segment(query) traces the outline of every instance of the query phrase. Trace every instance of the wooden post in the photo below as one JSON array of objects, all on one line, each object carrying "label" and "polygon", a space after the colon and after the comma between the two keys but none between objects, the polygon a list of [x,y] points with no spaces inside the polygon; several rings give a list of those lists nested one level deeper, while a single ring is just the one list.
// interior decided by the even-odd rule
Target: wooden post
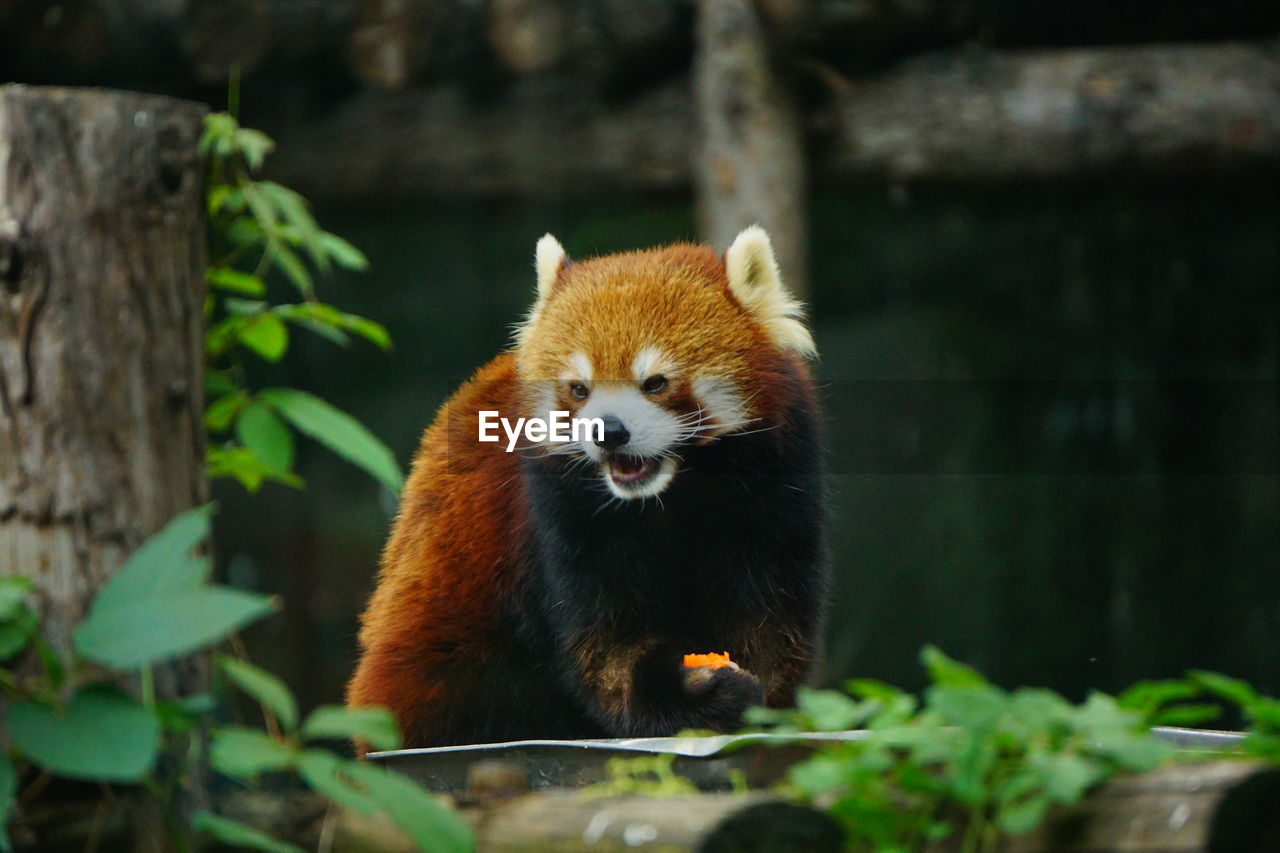
[{"label": "wooden post", "polygon": [[699,0],[698,45],[693,79],[700,136],[694,177],[702,239],[723,251],[742,228],[755,223],[769,231],[782,272],[792,290],[802,296],[807,290],[807,234],[805,200],[806,173],[802,122],[792,98],[771,66],[763,28],[751,0]]},{"label": "wooden post", "polygon": [[0,87],[0,575],[29,575],[37,584],[40,613],[52,644],[64,652],[95,591],[131,551],[177,513],[206,500],[202,429],[203,301],[206,248],[202,176],[196,149],[205,108],[194,103],[132,93],[5,86]]}]

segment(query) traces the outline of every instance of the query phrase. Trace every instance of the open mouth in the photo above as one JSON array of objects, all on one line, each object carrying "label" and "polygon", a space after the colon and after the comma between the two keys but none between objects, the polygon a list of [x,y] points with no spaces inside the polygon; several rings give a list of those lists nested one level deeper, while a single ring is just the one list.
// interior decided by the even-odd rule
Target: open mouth
[{"label": "open mouth", "polygon": [[615,496],[626,499],[645,498],[659,494],[668,486],[675,474],[677,466],[675,460],[668,458],[650,458],[624,453],[617,453],[608,457],[601,466],[606,482]]},{"label": "open mouth", "polygon": [[608,460],[608,472],[611,479],[618,485],[633,487],[641,486],[656,475],[660,465],[659,460],[646,458],[627,454],[616,454]]}]

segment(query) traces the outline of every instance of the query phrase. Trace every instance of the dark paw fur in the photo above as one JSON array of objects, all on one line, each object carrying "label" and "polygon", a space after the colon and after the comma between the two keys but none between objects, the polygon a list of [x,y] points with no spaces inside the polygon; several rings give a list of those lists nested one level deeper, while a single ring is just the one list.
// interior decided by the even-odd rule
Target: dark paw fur
[{"label": "dark paw fur", "polygon": [[685,692],[695,709],[696,727],[704,727],[719,731],[731,731],[741,728],[743,712],[749,707],[764,704],[764,689],[760,681],[752,674],[735,666],[714,669],[702,667],[687,669],[684,675]]}]

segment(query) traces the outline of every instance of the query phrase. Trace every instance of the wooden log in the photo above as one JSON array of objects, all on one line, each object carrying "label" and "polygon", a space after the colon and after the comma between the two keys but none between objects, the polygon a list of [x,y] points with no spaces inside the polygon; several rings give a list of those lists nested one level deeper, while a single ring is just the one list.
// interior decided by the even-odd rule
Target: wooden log
[{"label": "wooden log", "polygon": [[698,145],[694,178],[701,236],[705,242],[723,251],[744,227],[761,224],[770,234],[779,265],[792,291],[802,296],[807,292],[806,169],[802,121],[793,99],[771,65],[763,29],[751,0],[701,0],[699,7],[699,43],[693,78],[698,120]]},{"label": "wooden log", "polygon": [[206,262],[202,172],[195,152],[204,110],[199,104],[140,94],[0,86],[0,574],[32,576],[38,587],[39,608],[53,646],[68,652],[72,627],[82,618],[95,591],[130,552],[178,512],[204,501],[202,404],[204,267]]},{"label": "wooden log", "polygon": [[1042,0],[1036,3],[1006,3],[987,0],[913,0],[907,3],[890,0],[757,0],[778,33],[799,47],[847,67],[868,68],[927,50],[975,43],[1005,47],[1126,44],[1254,38],[1280,28],[1280,6],[1268,0],[1224,0],[1210,5],[1197,0],[1164,0],[1156,4],[1079,3],[1072,0]]},{"label": "wooden log", "polygon": [[[763,791],[747,795],[709,794],[674,797],[633,796],[587,799],[579,791],[547,790],[529,794],[512,778],[503,780],[501,796],[492,788],[463,795],[460,811],[476,832],[478,851],[711,851],[756,850],[808,852],[840,849],[841,837],[831,820],[808,808],[783,802]],[[1001,840],[998,853],[1259,853],[1279,850],[1280,830],[1280,769],[1248,762],[1219,760],[1173,766],[1149,773],[1117,778],[1096,789],[1079,806],[1054,811],[1042,827],[1027,835]],[[243,791],[226,794],[218,804],[221,812],[307,849],[316,849],[323,837],[332,853],[413,853],[415,846],[383,815],[368,816],[327,806],[323,796],[310,792]],[[926,853],[956,853],[962,841],[958,836],[929,847]],[[479,776],[510,775],[511,768],[489,766]]]},{"label": "wooden log", "polygon": [[765,794],[734,795],[717,794],[683,797],[631,797],[586,799],[576,792],[546,792],[513,800],[491,811],[478,830],[478,849],[500,853],[554,849],[558,851],[676,851],[787,850],[836,853],[842,849],[842,835],[832,819],[812,809]]},{"label": "wooden log", "polygon": [[[827,187],[933,180],[978,181],[1070,178],[1118,174],[1170,176],[1280,168],[1280,57],[1272,44],[1229,44],[944,55],[924,58],[878,77],[837,88],[829,110],[809,114],[809,133],[820,145],[810,160],[813,180]],[[479,103],[454,84],[396,93],[360,93],[319,120],[266,126],[291,155],[270,161],[276,176],[310,196],[343,200],[472,196],[606,195],[617,191],[688,192],[693,185],[694,109],[686,84],[676,80],[620,103],[606,102],[581,81],[554,77],[520,81],[499,97]]]},{"label": "wooden log", "polygon": [[842,178],[860,180],[1062,178],[1130,172],[1171,174],[1280,164],[1280,51],[1274,43],[1110,48],[1001,53],[980,52],[915,60],[889,74],[857,84],[836,103],[836,131],[827,152],[828,169]]},{"label": "wooden log", "polygon": [[[683,84],[666,86],[610,109],[579,80],[525,79],[512,86],[505,96],[481,103],[471,100],[460,86],[452,84],[424,90],[361,93],[337,108],[324,121],[265,127],[291,155],[272,159],[268,165],[273,176],[315,198],[368,199],[480,196],[602,194],[620,191],[684,190],[689,186],[690,103]],[[343,169],[332,169],[333,162],[343,162]]]},{"label": "wooden log", "polygon": [[[1100,787],[1075,808],[1056,811],[1038,831],[1004,842],[1001,853],[1228,853],[1250,853],[1280,849],[1266,842],[1280,830],[1280,814],[1274,806],[1280,802],[1280,771],[1244,761],[1217,761],[1177,765],[1148,773],[1117,778]],[[1256,799],[1253,792],[1269,792],[1270,799]],[[1234,846],[1223,846],[1226,839]]]},{"label": "wooden log", "polygon": [[[0,86],[0,575],[24,575],[33,579],[45,638],[65,656],[71,656],[71,630],[83,618],[96,591],[133,549],[179,512],[206,500],[202,415],[204,269],[206,265],[203,176],[196,150],[205,109],[199,104],[131,93]],[[206,670],[198,657],[153,668],[155,687],[161,697],[205,688]],[[166,834],[153,799],[126,797],[140,849],[166,849]],[[179,808],[199,808],[206,799],[198,779],[189,788]]]}]

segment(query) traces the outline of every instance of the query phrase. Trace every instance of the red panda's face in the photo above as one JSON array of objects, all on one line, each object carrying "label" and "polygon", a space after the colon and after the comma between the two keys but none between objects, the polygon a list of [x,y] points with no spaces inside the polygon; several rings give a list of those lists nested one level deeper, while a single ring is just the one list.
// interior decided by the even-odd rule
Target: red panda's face
[{"label": "red panda's face", "polygon": [[595,466],[614,497],[629,499],[660,495],[679,473],[683,446],[718,440],[749,429],[759,419],[756,402],[762,381],[785,348],[809,352],[813,344],[797,315],[799,307],[782,291],[764,231],[749,228],[754,254],[738,250],[741,236],[724,262],[705,247],[683,246],[611,256],[570,264],[552,237],[539,243],[539,300],[518,335],[517,363],[531,415],[547,418],[550,411],[566,411],[574,418],[595,419],[595,432],[581,440],[546,446],[546,452],[572,454]]}]

